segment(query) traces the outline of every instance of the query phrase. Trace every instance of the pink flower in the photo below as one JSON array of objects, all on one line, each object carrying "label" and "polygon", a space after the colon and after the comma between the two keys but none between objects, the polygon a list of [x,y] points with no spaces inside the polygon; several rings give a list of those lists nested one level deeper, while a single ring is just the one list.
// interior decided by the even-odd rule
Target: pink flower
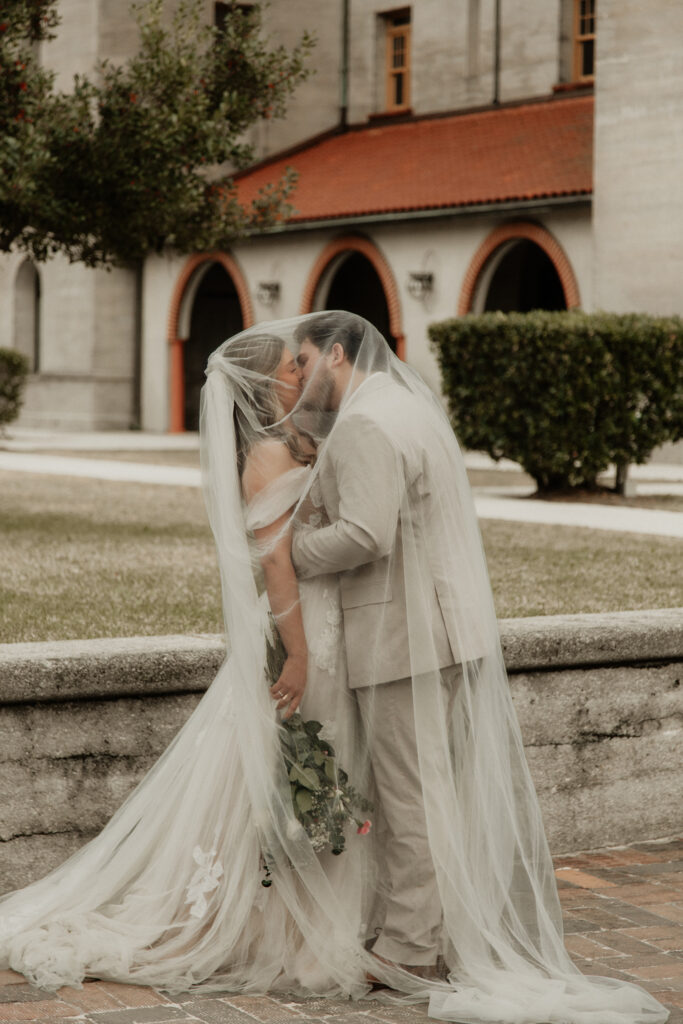
[{"label": "pink flower", "polygon": [[372,826],[372,822],[370,820],[366,820],[358,827],[357,832],[359,834],[364,835],[368,834]]}]

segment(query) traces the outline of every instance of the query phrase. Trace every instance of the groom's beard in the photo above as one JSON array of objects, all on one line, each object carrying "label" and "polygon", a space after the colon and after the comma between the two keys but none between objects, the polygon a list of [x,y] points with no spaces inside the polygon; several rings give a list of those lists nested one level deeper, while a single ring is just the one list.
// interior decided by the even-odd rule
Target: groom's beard
[{"label": "groom's beard", "polygon": [[335,411],[332,402],[335,386],[335,378],[333,372],[320,363],[305,386],[302,398],[302,406],[310,411],[325,412]]}]

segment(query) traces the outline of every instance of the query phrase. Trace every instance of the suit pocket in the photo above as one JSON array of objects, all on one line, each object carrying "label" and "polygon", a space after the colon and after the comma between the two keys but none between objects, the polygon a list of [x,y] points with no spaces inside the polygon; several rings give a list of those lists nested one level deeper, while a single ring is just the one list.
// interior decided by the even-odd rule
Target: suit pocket
[{"label": "suit pocket", "polygon": [[341,607],[345,609],[374,604],[385,603],[392,600],[392,589],[387,583],[373,583],[360,586],[352,586],[347,588],[341,587]]}]

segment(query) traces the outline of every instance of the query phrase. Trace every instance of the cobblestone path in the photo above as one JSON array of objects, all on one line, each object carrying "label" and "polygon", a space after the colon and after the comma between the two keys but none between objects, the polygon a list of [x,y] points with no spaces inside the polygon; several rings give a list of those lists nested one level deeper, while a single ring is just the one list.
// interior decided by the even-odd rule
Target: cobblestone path
[{"label": "cobblestone path", "polygon": [[[669,1024],[683,1024],[683,837],[677,840],[640,843],[631,846],[555,858],[556,875],[563,907],[567,948],[582,972],[638,982],[671,1009]],[[0,1023],[26,1021],[35,1024],[82,1022],[91,1024],[154,1024],[175,1021],[202,1022],[206,1024],[394,1024],[426,1024],[425,1006],[391,1008],[372,1001],[357,1002],[326,1000],[295,1001],[267,997],[186,995],[168,998],[148,988],[95,981],[85,984],[81,990],[63,988],[53,995],[27,985],[22,976],[10,971],[0,971]]]}]

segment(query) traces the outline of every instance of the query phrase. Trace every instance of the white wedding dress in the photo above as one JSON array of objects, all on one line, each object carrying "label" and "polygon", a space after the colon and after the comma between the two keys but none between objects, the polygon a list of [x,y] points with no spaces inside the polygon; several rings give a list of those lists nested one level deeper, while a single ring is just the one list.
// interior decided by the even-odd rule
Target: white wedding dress
[{"label": "white wedding dress", "polygon": [[[173,743],[100,834],[49,876],[0,901],[0,963],[21,972],[35,985],[47,989],[80,984],[87,976],[149,985],[174,993],[198,984],[206,989],[252,992],[283,991],[305,995],[362,994],[367,988],[364,968],[354,950],[362,930],[370,838],[350,831],[343,855],[319,854],[315,884],[318,900],[290,873],[275,872],[273,885],[265,889],[257,809],[251,803],[247,775],[267,764],[270,754],[251,749],[249,762],[242,755],[239,697],[233,660],[229,655],[211,686]],[[367,781],[358,777],[361,763],[356,702],[345,683],[345,665],[337,578],[322,576],[301,585],[301,608],[310,649],[307,687],[300,709],[303,718],[320,720],[339,760],[358,788]],[[247,526],[266,525],[296,503],[310,471],[304,467],[289,472],[259,496],[247,512]],[[310,499],[298,522],[299,529],[315,529],[325,512]],[[253,679],[249,688],[262,686],[273,723],[276,713],[264,679]]]}]

